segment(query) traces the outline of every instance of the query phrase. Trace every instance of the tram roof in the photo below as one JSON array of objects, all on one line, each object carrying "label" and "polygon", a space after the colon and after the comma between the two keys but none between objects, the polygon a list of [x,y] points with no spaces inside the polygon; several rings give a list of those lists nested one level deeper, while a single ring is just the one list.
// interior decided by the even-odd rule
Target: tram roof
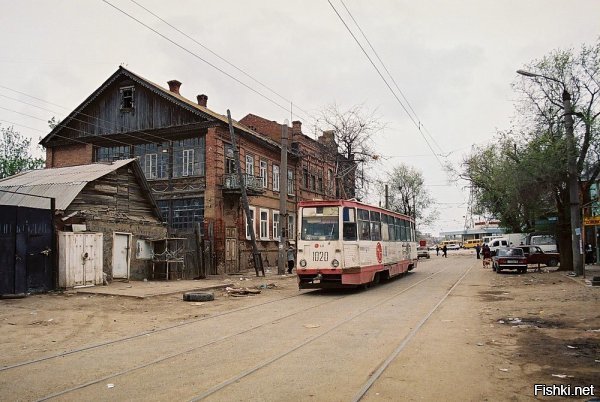
[{"label": "tram roof", "polygon": [[365,209],[378,211],[387,213],[393,215],[398,216],[414,221],[413,218],[405,214],[400,213],[384,208],[363,203],[354,199],[346,200],[336,199],[338,200],[316,200],[302,201],[298,202],[298,207],[325,206],[357,206],[361,207]]}]

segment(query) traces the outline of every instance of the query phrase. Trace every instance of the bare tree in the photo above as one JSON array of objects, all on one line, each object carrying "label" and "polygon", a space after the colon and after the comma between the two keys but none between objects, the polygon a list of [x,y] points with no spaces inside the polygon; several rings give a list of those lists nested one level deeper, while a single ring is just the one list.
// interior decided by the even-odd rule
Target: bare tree
[{"label": "bare tree", "polygon": [[438,211],[433,208],[434,200],[425,186],[423,177],[421,172],[412,167],[405,164],[401,164],[394,167],[388,175],[386,183],[378,183],[378,191],[381,195],[385,194],[385,185],[388,184],[388,209],[414,217],[417,228],[429,225],[438,217]]},{"label": "bare tree", "polygon": [[347,110],[341,110],[337,103],[324,108],[317,123],[320,127],[324,128],[323,132],[327,140],[322,143],[328,150],[327,154],[331,161],[335,161],[336,169],[336,180],[341,191],[341,198],[363,198],[368,191],[369,175],[369,168],[379,159],[374,150],[373,137],[386,126],[377,115],[375,111],[365,111],[363,105],[356,105]]}]

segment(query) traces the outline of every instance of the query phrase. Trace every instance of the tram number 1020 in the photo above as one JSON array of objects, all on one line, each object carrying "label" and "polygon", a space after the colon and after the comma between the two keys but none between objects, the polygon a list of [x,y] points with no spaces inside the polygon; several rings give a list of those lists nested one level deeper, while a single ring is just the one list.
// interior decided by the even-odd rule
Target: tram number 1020
[{"label": "tram number 1020", "polygon": [[330,253],[323,251],[316,251],[312,253],[313,255],[313,261],[328,261],[328,254]]}]

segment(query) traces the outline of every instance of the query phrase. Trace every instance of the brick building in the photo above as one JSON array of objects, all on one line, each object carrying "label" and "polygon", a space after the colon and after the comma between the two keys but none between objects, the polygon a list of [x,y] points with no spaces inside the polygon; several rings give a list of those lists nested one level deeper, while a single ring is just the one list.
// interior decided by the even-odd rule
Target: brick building
[{"label": "brick building", "polygon": [[[181,82],[174,80],[168,82],[169,89],[164,88],[121,67],[46,136],[40,143],[46,148],[46,164],[48,168],[78,165],[137,157],[171,234],[188,236],[190,251],[194,246],[194,231],[200,231],[207,242],[204,251],[209,273],[236,272],[247,267],[250,254],[249,234],[240,198],[241,190],[236,175],[227,117],[207,108],[208,97],[203,94],[197,96],[197,103],[180,95]],[[240,160],[259,248],[267,265],[276,265],[279,225],[279,182],[286,177],[288,181],[287,207],[289,212],[288,232],[293,239],[295,235],[296,202],[303,199],[336,197],[335,166],[319,161],[320,143],[302,134],[300,122],[293,122],[287,173],[280,172],[280,145],[281,125],[250,115],[243,118],[253,129],[237,122],[233,124],[240,153]],[[322,144],[332,144],[323,137]],[[191,269],[187,273],[192,277],[195,271]]]}]

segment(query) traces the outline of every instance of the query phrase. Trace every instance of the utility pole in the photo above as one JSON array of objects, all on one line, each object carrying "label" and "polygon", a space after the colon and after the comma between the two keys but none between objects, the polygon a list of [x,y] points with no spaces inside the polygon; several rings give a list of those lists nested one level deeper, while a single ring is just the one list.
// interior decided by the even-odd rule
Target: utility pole
[{"label": "utility pole", "polygon": [[243,179],[241,171],[239,152],[235,138],[234,130],[230,113],[228,108],[227,113],[229,128],[234,154],[234,158],[238,182],[239,183],[242,195],[242,202],[245,212],[247,225],[249,229],[251,240],[253,259],[256,275],[259,276],[259,271],[262,272],[262,276],[265,276],[261,255],[256,244],[256,237],[254,229],[254,220],[251,216],[247,194],[246,189],[246,183]]},{"label": "utility pole", "polygon": [[574,131],[573,112],[570,93],[565,89],[563,89],[562,97],[565,114],[565,127],[568,150],[568,164],[570,219],[572,248],[573,268],[576,275],[584,275],[584,270],[582,256],[581,231],[579,205],[579,187],[577,169],[577,158]]},{"label": "utility pole", "polygon": [[288,178],[287,157],[288,135],[288,121],[285,120],[282,128],[281,141],[281,157],[280,180],[280,200],[279,223],[279,233],[280,231],[278,250],[278,274],[282,275],[286,272],[287,254],[287,229],[288,221],[287,206]]},{"label": "utility pole", "polygon": [[563,87],[562,97],[564,112],[566,142],[567,143],[569,200],[570,210],[571,246],[572,250],[573,270],[576,275],[584,275],[584,268],[583,261],[581,256],[583,249],[580,239],[582,229],[580,222],[579,193],[579,188],[577,166],[577,157],[576,142],[574,132],[573,111],[570,94],[567,90],[564,82],[554,78],[522,70],[517,70],[518,74],[528,77],[537,77],[556,82]]}]

